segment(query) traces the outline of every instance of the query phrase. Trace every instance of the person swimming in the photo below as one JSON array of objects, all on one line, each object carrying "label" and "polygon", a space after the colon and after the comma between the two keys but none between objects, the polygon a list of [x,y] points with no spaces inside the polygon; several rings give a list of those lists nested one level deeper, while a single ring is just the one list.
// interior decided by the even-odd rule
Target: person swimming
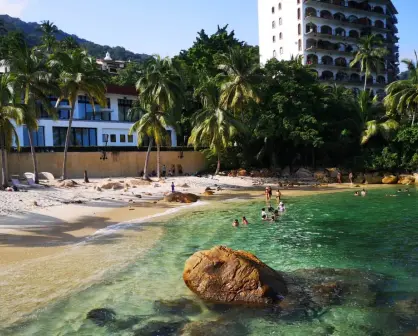
[{"label": "person swimming", "polygon": [[262,220],[264,221],[268,220],[267,215],[262,215]]},{"label": "person swimming", "polygon": [[265,216],[266,218],[267,216],[267,212],[266,214],[265,208],[262,208],[261,211],[261,216],[263,220]]},{"label": "person swimming", "polygon": [[244,225],[248,225],[248,221],[245,216],[243,217],[242,218],[242,224]]},{"label": "person swimming", "polygon": [[274,215],[272,215],[270,221],[271,222],[275,222],[276,220],[276,216]]},{"label": "person swimming", "polygon": [[363,188],[361,192],[361,196],[364,197],[367,195],[367,191]]},{"label": "person swimming", "polygon": [[279,204],[278,211],[280,212],[284,212],[285,210],[285,206],[283,202],[280,202]]},{"label": "person swimming", "polygon": [[233,227],[238,227],[239,225],[238,219],[235,219],[232,224]]},{"label": "person swimming", "polygon": [[359,196],[360,195],[358,191],[357,190],[354,194],[354,196]]}]

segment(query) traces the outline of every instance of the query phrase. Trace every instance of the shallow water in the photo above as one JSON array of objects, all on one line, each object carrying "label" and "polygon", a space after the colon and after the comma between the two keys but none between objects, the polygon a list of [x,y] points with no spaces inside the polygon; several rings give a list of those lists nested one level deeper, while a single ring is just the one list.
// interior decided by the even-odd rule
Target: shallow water
[{"label": "shallow water", "polygon": [[[28,321],[0,330],[1,335],[173,335],[175,333],[146,333],[140,329],[151,320],[169,321],[174,319],[187,318],[193,321],[215,320],[222,316],[243,324],[238,334],[257,335],[402,335],[416,328],[415,322],[396,319],[395,310],[375,306],[345,305],[333,306],[318,317],[287,320],[235,308],[229,312],[208,309],[203,303],[197,301],[203,310],[199,315],[175,317],[157,312],[154,303],[157,299],[171,300],[185,297],[196,300],[182,281],[182,272],[185,260],[197,250],[208,249],[215,245],[225,245],[234,249],[242,249],[252,252],[271,267],[283,271],[291,271],[300,268],[332,267],[337,268],[354,268],[387,274],[394,278],[380,295],[390,300],[410,298],[418,294],[418,199],[416,190],[406,193],[397,193],[395,189],[372,190],[366,198],[354,197],[351,193],[338,193],[285,199],[288,211],[275,223],[262,222],[259,218],[262,202],[218,204],[217,209],[196,208],[192,211],[169,220],[162,238],[149,252],[135,259],[122,271],[109,274],[105,279],[70,297],[54,303],[32,315]],[[100,327],[85,318],[90,310],[103,307],[115,310],[118,323]],[[249,227],[231,228],[231,221],[245,215],[250,223]],[[123,230],[138,230],[135,224]],[[130,243],[129,248],[134,253],[135,246]],[[393,193],[396,197],[385,197]]]}]

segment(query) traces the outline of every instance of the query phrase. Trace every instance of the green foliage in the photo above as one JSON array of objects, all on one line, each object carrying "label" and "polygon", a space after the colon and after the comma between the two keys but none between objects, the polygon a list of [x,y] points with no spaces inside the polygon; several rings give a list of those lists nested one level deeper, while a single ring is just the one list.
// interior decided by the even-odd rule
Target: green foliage
[{"label": "green foliage", "polygon": [[141,77],[143,73],[144,69],[144,63],[130,62],[129,62],[124,69],[120,70],[119,71],[117,76],[112,76],[110,80],[111,83],[116,85],[123,86],[135,86],[138,81]]}]

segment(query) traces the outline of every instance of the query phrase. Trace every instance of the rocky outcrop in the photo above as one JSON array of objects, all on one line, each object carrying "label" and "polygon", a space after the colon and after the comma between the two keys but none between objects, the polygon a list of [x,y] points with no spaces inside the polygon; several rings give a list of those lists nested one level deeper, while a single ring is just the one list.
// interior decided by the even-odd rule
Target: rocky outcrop
[{"label": "rocky outcrop", "polygon": [[265,305],[279,302],[283,296],[287,294],[287,288],[284,280],[281,274],[266,265],[252,254],[244,251],[235,251],[229,248],[221,246],[216,246],[210,250],[200,251],[191,256],[186,262],[183,274],[183,279],[188,288],[205,300],[213,302],[226,303],[233,303],[256,304]]},{"label": "rocky outcrop", "polygon": [[398,184],[406,185],[410,185],[415,183],[416,182],[416,178],[412,175],[400,175],[398,180]]},{"label": "rocky outcrop", "polygon": [[109,189],[116,190],[123,189],[124,187],[122,183],[115,181],[116,182],[110,181],[109,181],[102,183],[100,186],[101,189],[106,190],[111,190]]},{"label": "rocky outcrop", "polygon": [[207,191],[204,191],[202,195],[205,196],[211,196],[215,194],[215,192],[210,190],[205,190]]},{"label": "rocky outcrop", "polygon": [[385,184],[396,184],[398,181],[398,177],[394,175],[385,175],[382,180],[382,183]]},{"label": "rocky outcrop", "polygon": [[383,175],[382,177],[379,173],[374,173],[372,174],[366,174],[364,175],[365,183],[368,184],[382,184]]},{"label": "rocky outcrop", "polygon": [[313,173],[307,169],[303,168],[299,168],[294,175],[296,178],[300,178],[307,179],[313,178]]},{"label": "rocky outcrop", "polygon": [[238,170],[237,175],[241,177],[248,176],[248,174],[247,170],[246,170],[242,168]]},{"label": "rocky outcrop", "polygon": [[359,174],[355,174],[353,181],[356,184],[361,184],[365,183],[365,177],[363,173],[357,173]]},{"label": "rocky outcrop", "polygon": [[60,187],[69,188],[76,187],[78,185],[77,182],[76,182],[72,180],[65,180],[61,182],[60,182],[58,186]]},{"label": "rocky outcrop", "polygon": [[193,203],[198,201],[199,199],[200,198],[196,195],[191,193],[187,193],[175,192],[164,197],[164,199],[166,202],[170,202],[189,203]]},{"label": "rocky outcrop", "polygon": [[418,173],[414,173],[414,175],[413,175],[415,179],[415,184],[418,185]]}]

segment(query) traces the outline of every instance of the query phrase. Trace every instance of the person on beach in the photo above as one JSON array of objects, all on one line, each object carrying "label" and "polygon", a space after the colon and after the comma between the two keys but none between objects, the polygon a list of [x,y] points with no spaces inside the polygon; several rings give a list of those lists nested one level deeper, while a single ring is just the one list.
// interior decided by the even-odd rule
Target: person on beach
[{"label": "person on beach", "polygon": [[270,196],[269,189],[267,186],[265,189],[265,193],[266,203],[268,203],[270,199],[270,198],[269,194]]},{"label": "person on beach", "polygon": [[242,224],[244,225],[248,225],[249,224],[248,221],[245,216],[243,217],[242,218]]},{"label": "person on beach", "polygon": [[361,196],[364,197],[367,195],[367,191],[363,188],[361,192]]},{"label": "person on beach", "polygon": [[276,198],[277,204],[279,204],[281,199],[282,193],[281,195],[280,189],[277,189],[276,194]]},{"label": "person on beach", "polygon": [[232,224],[233,227],[238,227],[239,225],[238,219],[235,219]]},{"label": "person on beach", "polygon": [[338,171],[337,176],[337,183],[341,184],[342,182],[342,178],[341,180],[342,176],[342,175],[340,171]]},{"label": "person on beach", "polygon": [[350,184],[353,184],[353,174],[351,171],[349,174],[349,180]]},{"label": "person on beach", "polygon": [[174,182],[172,182],[171,186],[171,190],[173,194],[175,191],[175,187]]}]

